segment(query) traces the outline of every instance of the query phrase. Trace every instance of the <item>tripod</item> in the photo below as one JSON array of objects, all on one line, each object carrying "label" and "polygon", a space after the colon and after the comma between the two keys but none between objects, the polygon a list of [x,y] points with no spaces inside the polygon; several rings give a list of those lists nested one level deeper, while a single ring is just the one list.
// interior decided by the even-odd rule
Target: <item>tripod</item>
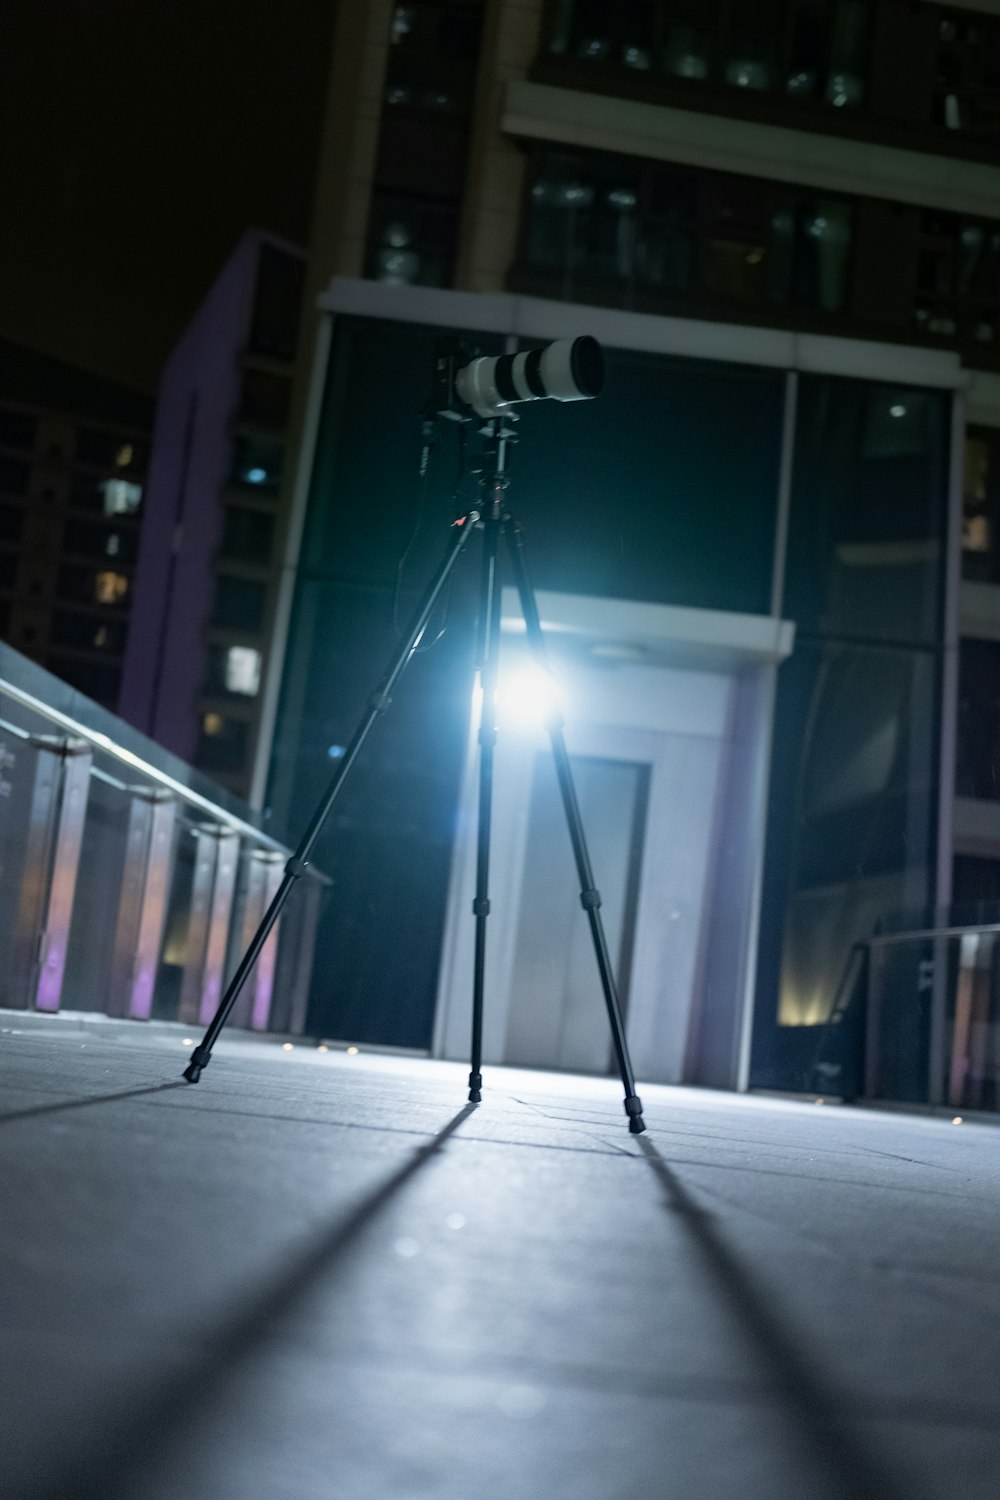
[{"label": "tripod", "polygon": [[[182,1077],[196,1084],[211,1058],[212,1049],[292,889],[307,870],[309,858],[340,791],[374,723],[388,708],[394,687],[419,644],[452,571],[476,529],[483,535],[479,604],[478,668],[483,697],[479,733],[479,793],[476,874],[472,1038],[468,1101],[479,1104],[482,1097],[482,1037],[485,972],[494,755],[497,733],[493,720],[498,681],[501,594],[498,582],[500,540],[507,544],[530,647],[540,668],[547,672],[547,654],[534,591],[529,578],[522,531],[506,507],[508,447],[514,437],[510,415],[490,417],[481,429],[485,442],[481,509],[472,509],[453,523],[447,549],[405,634],[370,701],[294,854],[287,861],[283,878]],[[601,899],[594,881],[560,713],[553,708],[547,717],[547,727],[580,886],[580,899],[587,916],[625,1098],[624,1106],[632,1135],[646,1130],[627,1046],[617,988],[600,913]]]}]

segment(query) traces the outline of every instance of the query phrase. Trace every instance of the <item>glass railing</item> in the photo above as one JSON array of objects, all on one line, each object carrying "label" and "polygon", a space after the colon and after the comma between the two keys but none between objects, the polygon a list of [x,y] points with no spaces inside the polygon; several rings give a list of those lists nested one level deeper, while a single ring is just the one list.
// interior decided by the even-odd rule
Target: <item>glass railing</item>
[{"label": "glass railing", "polygon": [[[0,1006],[19,1010],[99,1012],[122,1018],[176,1020],[196,1028],[210,1020],[226,982],[278,885],[290,851],[249,807],[107,711],[0,643]],[[310,869],[273,931],[229,1024],[299,1034],[305,1028],[316,924],[324,876]]]},{"label": "glass railing", "polygon": [[921,930],[879,934],[869,940],[864,1033],[863,1093],[868,1098],[936,1105],[956,1110],[996,1111],[1000,1106],[1000,921],[979,924],[929,927]]}]

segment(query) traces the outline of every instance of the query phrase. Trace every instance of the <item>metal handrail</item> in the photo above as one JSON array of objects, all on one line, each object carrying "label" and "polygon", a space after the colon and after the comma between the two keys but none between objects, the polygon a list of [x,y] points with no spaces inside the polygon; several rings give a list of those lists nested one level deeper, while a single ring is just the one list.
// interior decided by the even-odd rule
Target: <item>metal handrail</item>
[{"label": "metal handrail", "polygon": [[[41,716],[73,737],[81,739],[169,791],[180,800],[257,844],[286,857],[291,853],[290,848],[237,815],[218,805],[113,740],[102,732],[94,730],[5,679],[0,678],[0,693]],[[0,728],[23,739],[30,739],[30,732],[0,719]],[[307,872],[324,884],[330,883],[329,877],[310,865]]]},{"label": "metal handrail", "polygon": [[908,930],[894,933],[874,934],[862,941],[867,945],[885,945],[910,941],[962,936],[981,933],[1000,933],[1000,922],[994,923],[974,923],[931,928]]}]

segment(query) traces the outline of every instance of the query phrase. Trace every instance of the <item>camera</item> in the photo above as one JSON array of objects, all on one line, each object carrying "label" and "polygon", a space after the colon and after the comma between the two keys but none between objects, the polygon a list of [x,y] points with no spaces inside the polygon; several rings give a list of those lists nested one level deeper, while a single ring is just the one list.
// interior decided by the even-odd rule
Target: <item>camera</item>
[{"label": "camera", "polygon": [[517,403],[549,398],[563,402],[590,399],[600,394],[604,384],[604,357],[600,344],[590,335],[555,341],[541,348],[496,356],[470,355],[466,347],[456,340],[443,340],[436,355],[437,409],[440,414],[463,418],[470,408],[479,418],[490,419]]}]

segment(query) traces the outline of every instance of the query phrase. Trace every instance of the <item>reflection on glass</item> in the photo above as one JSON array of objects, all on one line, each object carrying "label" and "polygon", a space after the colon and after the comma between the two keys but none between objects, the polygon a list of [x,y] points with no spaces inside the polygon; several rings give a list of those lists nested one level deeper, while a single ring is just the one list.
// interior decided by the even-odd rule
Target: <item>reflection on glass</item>
[{"label": "reflection on glass", "polygon": [[692,26],[684,25],[670,25],[667,29],[666,42],[663,57],[664,72],[680,77],[695,79],[706,79],[709,71],[710,43],[707,34]]},{"label": "reflection on glass", "polygon": [[970,427],[966,433],[964,460],[963,506],[963,544],[962,575],[970,580],[993,583],[1000,582],[1000,430]]},{"label": "reflection on glass", "polygon": [[1000,801],[1000,642],[963,638],[960,643],[956,776],[956,795],[984,801]]}]

